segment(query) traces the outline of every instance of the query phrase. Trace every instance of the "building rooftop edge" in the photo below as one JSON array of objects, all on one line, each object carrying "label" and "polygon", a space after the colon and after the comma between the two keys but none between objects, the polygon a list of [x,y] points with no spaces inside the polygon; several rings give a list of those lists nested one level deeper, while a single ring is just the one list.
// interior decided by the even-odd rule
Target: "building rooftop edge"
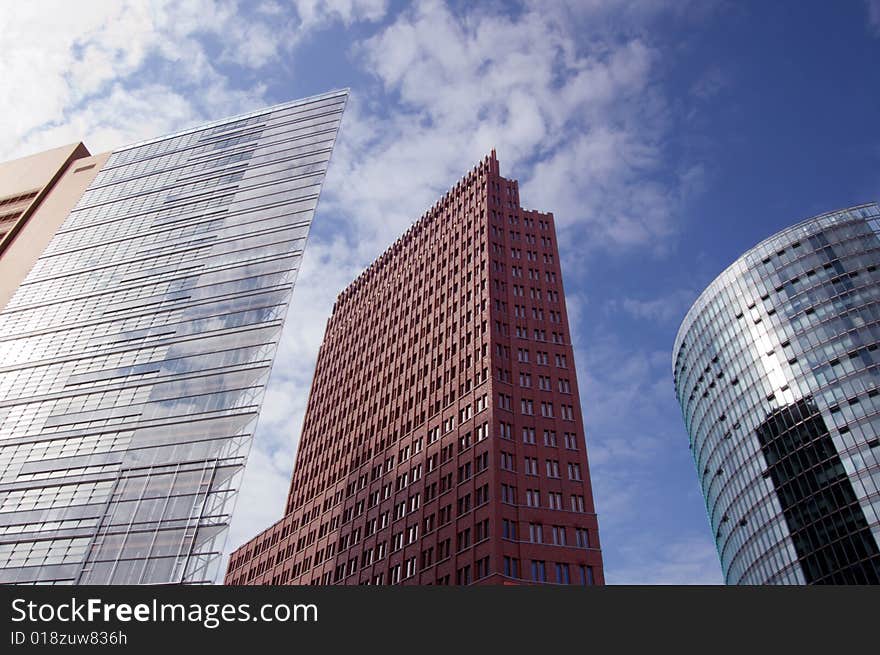
[{"label": "building rooftop edge", "polygon": [[344,87],[323,93],[301,98],[281,102],[248,112],[229,116],[198,124],[192,127],[160,136],[125,145],[111,151],[117,153],[156,142],[181,136],[229,122],[248,118],[262,114],[316,101],[322,99],[338,96],[350,96],[350,87]]},{"label": "building rooftop edge", "polygon": [[337,305],[356,289],[365,276],[402,245],[402,243],[412,235],[413,231],[422,226],[444,202],[448,200],[449,196],[459,188],[468,178],[476,173],[482,165],[493,163],[498,164],[496,149],[492,148],[490,153],[481,158],[479,162],[463,175],[437,200],[414,221],[410,225],[400,236],[379,255],[351,282],[338,294],[334,306],[334,314]]},{"label": "building rooftop edge", "polygon": [[685,332],[691,327],[697,311],[704,300],[720,283],[724,276],[743,260],[759,248],[774,239],[830,216],[849,212],[867,207],[877,207],[880,212],[880,205],[875,201],[867,202],[824,212],[802,220],[768,236],[746,250],[718,274],[695,299],[686,313],[677,331],[671,354],[673,371],[674,375],[676,357],[680,347]]},{"label": "building rooftop edge", "polygon": [[0,162],[0,166],[11,165],[22,162],[29,159],[36,158],[47,153],[55,151],[62,151],[70,153],[74,153],[80,147],[84,148],[88,154],[84,156],[93,156],[94,154],[89,151],[87,146],[81,141],[73,141],[61,145],[48,148],[10,159]]}]

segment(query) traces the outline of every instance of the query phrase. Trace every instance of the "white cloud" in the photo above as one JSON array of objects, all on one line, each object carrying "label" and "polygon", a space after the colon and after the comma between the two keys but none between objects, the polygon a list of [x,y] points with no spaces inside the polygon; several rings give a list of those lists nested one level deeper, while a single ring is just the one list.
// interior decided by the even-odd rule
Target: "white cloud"
[{"label": "white cloud", "polygon": [[719,585],[724,583],[715,546],[710,539],[686,536],[672,541],[665,541],[648,537],[637,539],[621,548],[618,554],[622,564],[606,575],[606,582],[610,584],[623,585],[675,585],[688,584]]},{"label": "white cloud", "polygon": [[[527,10],[515,19],[474,9],[456,17],[441,3],[427,2],[406,10],[372,37],[353,46],[351,55],[373,73],[379,89],[355,89],[345,116],[306,259],[306,267],[297,283],[290,323],[279,356],[255,448],[264,455],[249,462],[241,502],[245,507],[260,502],[261,494],[286,496],[292,464],[291,447],[302,421],[294,394],[306,395],[324,325],[336,294],[483,155],[496,146],[505,172],[521,176],[523,204],[554,211],[559,225],[581,245],[658,249],[675,234],[674,212],[700,178],[697,167],[658,183],[645,179],[659,169],[669,128],[664,99],[651,81],[659,55],[641,36],[631,36],[586,50],[555,12],[541,9]],[[655,418],[670,398],[668,352],[626,352],[617,345],[604,353],[594,350],[579,368],[589,425],[610,425],[621,415]],[[658,459],[676,436],[647,430],[590,435],[590,457],[605,475],[599,509],[623,521],[632,511],[631,479],[620,472],[630,464]],[[230,545],[235,547],[269,525],[241,512],[236,515]],[[573,329],[577,330],[580,298],[569,298]],[[634,303],[628,310],[662,314],[660,306],[651,309]],[[277,488],[271,493],[263,481],[278,479]],[[285,398],[292,400],[285,420]],[[565,268],[568,280],[576,268]]]},{"label": "white cloud", "polygon": [[640,36],[601,40],[591,47],[564,26],[559,13],[543,8],[528,9],[516,18],[474,8],[456,17],[440,2],[423,2],[402,13],[391,25],[353,49],[375,76],[385,96],[398,99],[397,109],[384,117],[363,109],[346,117],[350,132],[370,131],[361,148],[350,148],[343,157],[347,172],[345,185],[333,202],[358,209],[361,237],[373,237],[390,223],[396,230],[417,216],[443,188],[495,146],[506,171],[522,178],[523,199],[526,205],[553,210],[562,229],[576,237],[588,230],[592,238],[581,243],[627,247],[650,245],[659,249],[674,232],[674,217],[690,188],[685,176],[661,183],[664,155],[664,139],[670,129],[664,99],[651,82],[658,55]]},{"label": "white cloud", "polygon": [[698,295],[695,291],[687,289],[679,289],[666,292],[662,296],[644,299],[625,297],[619,300],[609,301],[609,308],[613,311],[622,311],[631,317],[640,320],[644,320],[656,323],[680,323]]},{"label": "white cloud", "polygon": [[313,28],[337,20],[347,25],[360,21],[367,21],[371,22],[379,20],[386,14],[388,4],[387,0],[293,0],[302,25],[307,28]]},{"label": "white cloud", "polygon": [[878,35],[880,35],[880,0],[866,0],[866,3],[868,15],[868,23],[870,28]]},{"label": "white cloud", "polygon": [[153,0],[149,2],[95,0],[78,2],[0,3],[0,47],[5,54],[0,61],[0,76],[7,91],[0,99],[0,119],[5,127],[0,135],[0,159],[12,158],[70,141],[83,140],[95,152],[187,127],[198,122],[244,111],[266,104],[264,82],[233,83],[220,66],[234,66],[245,71],[262,71],[291,52],[305,30],[296,16],[273,15],[271,3],[250,14],[239,0],[190,0],[181,3],[170,0]]},{"label": "white cloud", "polygon": [[[482,156],[497,147],[505,175],[520,177],[523,205],[554,211],[564,239],[582,246],[662,251],[676,235],[676,213],[700,182],[699,166],[670,167],[666,162],[671,124],[665,96],[656,82],[663,55],[650,40],[649,20],[661,11],[682,12],[683,2],[530,2],[510,16],[485,5],[463,5],[457,16],[439,2],[423,2],[403,10],[387,25],[376,24],[389,13],[386,0],[268,0],[258,3],[223,1],[0,3],[0,75],[8,92],[0,98],[0,160],[82,139],[96,152],[267,104],[267,81],[305,38],[334,23],[372,29],[374,35],[350,46],[351,63],[370,75],[370,84],[353,90],[286,326],[231,530],[230,547],[237,546],[281,517],[318,346],[336,294]],[[668,378],[667,354],[634,352],[618,367],[592,354],[580,368],[584,398],[597,398],[596,385],[618,383],[612,394],[603,393],[601,406],[589,402],[593,422],[616,412],[650,416]],[[663,449],[667,435],[646,432],[618,439],[618,435],[598,435],[590,454],[599,465],[623,463]],[[661,316],[663,309],[635,299],[623,311]],[[582,267],[583,253],[565,253],[567,280]],[[623,483],[610,490],[605,506],[627,500]]]},{"label": "white cloud", "polygon": [[322,240],[319,234],[310,238],[306,257],[297,281],[272,373],[260,415],[258,430],[241,484],[237,506],[226,547],[229,552],[271,525],[282,516],[317,355],[326,322],[330,315],[338,292],[360,273],[361,267],[345,261],[349,247],[337,238]]},{"label": "white cloud", "polygon": [[[679,417],[671,383],[668,350],[650,350],[639,344],[625,342],[615,334],[594,328],[587,342],[583,334],[575,345],[578,377],[584,414],[589,461],[605,561],[606,581],[611,584],[720,584],[722,580],[719,562],[707,521],[703,530],[681,519],[692,512],[699,513],[703,502],[687,446],[687,437]],[[613,548],[606,548],[613,533]]]}]

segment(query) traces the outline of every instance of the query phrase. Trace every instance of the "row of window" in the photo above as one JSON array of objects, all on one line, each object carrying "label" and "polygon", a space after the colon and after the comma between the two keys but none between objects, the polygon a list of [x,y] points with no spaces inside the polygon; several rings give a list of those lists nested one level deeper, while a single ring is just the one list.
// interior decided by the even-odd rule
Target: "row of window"
[{"label": "row of window", "polygon": [[[530,560],[530,581],[542,583],[551,582],[558,584],[578,584],[586,586],[594,584],[593,566],[583,565],[574,566],[576,578],[572,577],[572,565],[565,563],[551,563],[555,574],[553,580],[548,579],[547,572],[548,568],[546,560]],[[510,557],[504,557],[503,566],[503,574],[507,577],[519,579],[523,579],[519,559]]]}]

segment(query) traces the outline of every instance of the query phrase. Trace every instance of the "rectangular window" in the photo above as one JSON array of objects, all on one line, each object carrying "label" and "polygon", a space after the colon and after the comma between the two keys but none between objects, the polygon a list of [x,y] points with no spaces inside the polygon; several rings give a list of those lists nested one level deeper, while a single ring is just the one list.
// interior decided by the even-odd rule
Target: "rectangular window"
[{"label": "rectangular window", "polygon": [[556,579],[557,583],[562,584],[570,584],[570,576],[569,565],[565,563],[556,563]]},{"label": "rectangular window", "polygon": [[546,568],[545,561],[541,560],[531,560],[532,576],[532,580],[539,582],[547,582],[546,573]]},{"label": "rectangular window", "polygon": [[533,523],[529,523],[529,539],[531,543],[536,543],[538,544],[543,543],[543,528],[541,524]]},{"label": "rectangular window", "polygon": [[586,586],[590,586],[594,584],[593,570],[592,566],[586,566],[582,565],[578,568],[580,569],[581,584]]},{"label": "rectangular window", "polygon": [[567,545],[566,542],[566,528],[563,526],[552,526],[552,537],[554,545],[559,545],[563,546]]}]

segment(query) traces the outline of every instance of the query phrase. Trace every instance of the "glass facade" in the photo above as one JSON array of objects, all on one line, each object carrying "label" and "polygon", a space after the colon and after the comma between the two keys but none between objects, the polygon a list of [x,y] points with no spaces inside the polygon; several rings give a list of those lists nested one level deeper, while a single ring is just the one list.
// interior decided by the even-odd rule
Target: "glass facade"
[{"label": "glass facade", "polygon": [[673,376],[724,574],[728,584],[880,584],[880,368],[880,206],[870,204],[817,216],[778,233],[747,252],[710,284],[686,315],[673,349]]},{"label": "glass facade", "polygon": [[347,97],[344,90],[284,104],[118,150],[107,161],[0,316],[0,583],[137,584],[214,582],[241,473],[249,451],[263,395],[308,233]]}]

